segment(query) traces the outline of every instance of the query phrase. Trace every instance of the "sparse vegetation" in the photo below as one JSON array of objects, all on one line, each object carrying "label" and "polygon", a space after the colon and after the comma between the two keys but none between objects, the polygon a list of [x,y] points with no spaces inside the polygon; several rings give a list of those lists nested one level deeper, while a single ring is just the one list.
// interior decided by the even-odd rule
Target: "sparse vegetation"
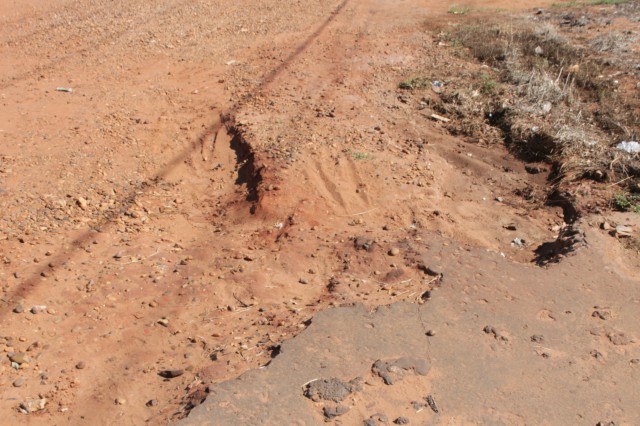
[{"label": "sparse vegetation", "polygon": [[597,5],[615,5],[625,3],[629,0],[588,0],[590,1],[580,2],[576,1],[572,2],[552,3],[552,7],[555,8],[582,7],[586,6]]},{"label": "sparse vegetation", "polygon": [[486,74],[481,74],[480,77],[482,83],[480,91],[485,94],[493,94],[500,84],[490,76]]},{"label": "sparse vegetation", "polygon": [[614,195],[613,202],[614,207],[618,210],[623,211],[632,211],[636,213],[640,213],[640,195],[636,195],[632,194],[622,191],[620,191]]},{"label": "sparse vegetation", "polygon": [[363,160],[368,159],[371,157],[366,153],[360,152],[349,150],[351,149],[344,149],[343,152],[349,155],[355,160]]},{"label": "sparse vegetation", "polygon": [[464,14],[468,13],[472,11],[472,8],[468,6],[452,5],[448,10],[449,15],[450,14]]},{"label": "sparse vegetation", "polygon": [[407,90],[422,89],[431,86],[431,82],[428,78],[422,77],[414,77],[403,80],[398,85],[399,89]]},{"label": "sparse vegetation", "polygon": [[487,127],[501,130],[501,135],[495,140],[504,140],[513,151],[527,161],[546,161],[553,164],[557,181],[586,177],[601,180],[630,176],[640,177],[640,159],[615,150],[610,147],[620,140],[634,140],[640,121],[633,108],[625,106],[629,100],[615,89],[615,82],[601,77],[607,73],[605,61],[598,59],[599,52],[618,49],[624,39],[615,34],[604,34],[591,48],[574,45],[562,36],[549,24],[538,25],[525,23],[488,25],[483,23],[459,26],[445,36],[450,45],[463,46],[468,54],[485,64],[487,71],[480,74],[475,87],[458,87],[455,92],[441,93],[441,103],[433,106],[436,111],[456,117],[448,126],[453,134],[462,134],[486,141],[491,134]]}]

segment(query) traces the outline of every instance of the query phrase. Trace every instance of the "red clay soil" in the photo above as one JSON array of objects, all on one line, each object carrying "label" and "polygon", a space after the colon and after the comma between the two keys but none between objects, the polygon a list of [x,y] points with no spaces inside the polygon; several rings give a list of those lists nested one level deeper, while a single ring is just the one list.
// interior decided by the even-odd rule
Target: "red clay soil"
[{"label": "red clay soil", "polygon": [[[454,64],[429,27],[460,17],[448,14],[449,2],[368,0],[320,1],[111,0],[0,1],[0,318],[0,408],[5,424],[163,424],[179,420],[216,385],[271,362],[281,344],[306,329],[316,314],[334,306],[363,304],[370,309],[405,301],[423,312],[433,330],[429,374],[408,379],[412,389],[434,392],[448,412],[441,419],[410,414],[413,423],[593,424],[610,419],[624,425],[640,422],[636,400],[640,351],[638,255],[600,226],[630,225],[632,239],[640,226],[639,215],[606,212],[586,215],[574,224],[573,252],[559,255],[560,263],[535,266],[535,248],[554,242],[565,226],[562,208],[528,202],[521,190],[546,193],[546,175],[532,175],[500,145],[484,146],[451,136],[420,107],[420,98],[401,93],[397,87],[426,58],[449,72]],[[343,424],[361,424],[379,403],[392,421],[402,410],[387,395],[406,403],[408,390],[363,392],[370,401],[355,402]],[[526,14],[551,2],[465,2],[483,13]],[[305,400],[314,421],[323,422],[320,408]],[[489,324],[497,333],[482,331]]]}]

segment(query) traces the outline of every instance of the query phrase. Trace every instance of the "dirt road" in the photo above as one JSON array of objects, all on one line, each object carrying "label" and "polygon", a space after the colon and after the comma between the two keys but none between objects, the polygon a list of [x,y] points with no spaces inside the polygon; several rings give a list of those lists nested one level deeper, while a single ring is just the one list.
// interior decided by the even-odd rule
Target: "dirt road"
[{"label": "dirt road", "polygon": [[[589,424],[608,419],[635,424],[640,415],[628,396],[635,394],[638,372],[638,256],[598,227],[602,221],[640,228],[638,215],[605,212],[582,217],[575,255],[545,269],[533,265],[535,247],[554,241],[565,223],[562,208],[531,203],[516,194],[524,189],[541,195],[548,188],[545,174],[532,175],[502,146],[473,143],[452,136],[423,109],[428,100],[398,90],[398,82],[426,64],[448,73],[467,70],[439,41],[435,26],[457,19],[447,2],[365,0],[276,2],[180,0],[139,1],[69,0],[8,1],[0,3],[0,242],[2,298],[0,344],[5,355],[0,365],[0,409],[8,424],[163,424],[183,418],[216,385],[271,362],[281,343],[304,331],[315,314],[330,307],[360,303],[371,309],[397,302],[414,303],[428,315],[429,290],[435,302],[432,370],[415,389],[439,389],[455,414],[440,421],[520,423],[563,420]],[[544,2],[468,2],[482,14],[528,14]],[[468,357],[477,351],[499,383],[504,410],[478,393],[486,374]],[[608,394],[600,409],[572,412],[594,394],[582,385],[596,376],[598,394]],[[460,378],[449,388],[443,386],[457,367],[471,390],[461,394]],[[357,424],[373,413],[353,409],[346,424]],[[565,411],[541,411],[541,403],[557,402]],[[307,400],[312,418],[322,423],[322,414]],[[543,391],[571,381],[566,393]],[[550,339],[532,345],[531,335],[542,333]],[[537,387],[529,404],[525,396],[529,384]],[[382,395],[368,392],[373,404]],[[482,331],[490,324],[499,334]]]}]

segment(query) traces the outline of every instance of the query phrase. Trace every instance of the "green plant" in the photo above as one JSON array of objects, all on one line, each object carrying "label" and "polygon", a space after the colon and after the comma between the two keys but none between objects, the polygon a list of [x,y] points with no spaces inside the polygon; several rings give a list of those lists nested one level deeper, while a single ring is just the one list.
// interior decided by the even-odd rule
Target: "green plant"
[{"label": "green plant", "polygon": [[351,150],[347,148],[343,150],[343,152],[349,155],[355,160],[362,160],[370,158],[371,157],[367,154],[362,152],[351,151]]},{"label": "green plant", "polygon": [[633,195],[622,191],[615,194],[613,200],[613,204],[615,208],[621,211],[632,211],[640,214],[640,195]]},{"label": "green plant", "polygon": [[486,74],[482,74],[480,75],[481,83],[481,87],[480,91],[485,94],[490,94],[494,93],[497,88],[499,87],[499,83],[496,81],[490,76]]},{"label": "green plant", "polygon": [[449,8],[447,12],[451,14],[464,14],[468,13],[472,11],[472,8],[467,6],[454,5]]},{"label": "green plant", "polygon": [[625,3],[629,0],[592,0],[587,3],[590,5],[615,5]]}]

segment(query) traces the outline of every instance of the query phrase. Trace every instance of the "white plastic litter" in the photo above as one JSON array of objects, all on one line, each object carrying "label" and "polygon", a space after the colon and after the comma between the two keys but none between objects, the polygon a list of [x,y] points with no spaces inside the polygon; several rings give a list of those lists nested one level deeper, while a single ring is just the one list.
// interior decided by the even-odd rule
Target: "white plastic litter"
[{"label": "white plastic litter", "polygon": [[624,151],[628,153],[640,153],[640,142],[634,141],[623,141],[616,145],[616,148]]}]

